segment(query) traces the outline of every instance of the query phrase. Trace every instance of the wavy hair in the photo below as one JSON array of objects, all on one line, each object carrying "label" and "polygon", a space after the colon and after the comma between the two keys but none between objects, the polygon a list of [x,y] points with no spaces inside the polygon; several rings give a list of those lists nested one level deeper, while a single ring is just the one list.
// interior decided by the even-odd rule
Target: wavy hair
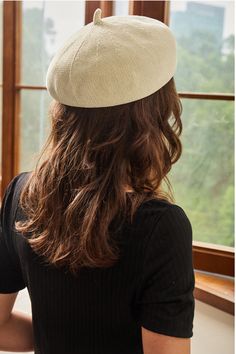
[{"label": "wavy hair", "polygon": [[[173,165],[182,155],[182,146],[179,137],[182,131],[182,124],[181,120],[182,106],[175,87],[173,77],[167,84],[153,94],[133,102],[110,107],[90,108],[72,107],[53,101],[50,107],[51,129],[35,168],[31,173],[20,195],[20,206],[27,216],[26,220],[17,221],[15,225],[16,230],[24,235],[34,251],[45,258],[46,262],[59,267],[64,266],[75,275],[81,267],[111,267],[119,258],[119,247],[112,236],[111,225],[116,220],[127,220],[132,223],[135,212],[142,203],[151,199],[163,199],[174,203],[172,188],[167,175]],[[167,183],[168,192],[162,188],[162,181]],[[127,188],[132,188],[131,194],[127,192]]]}]

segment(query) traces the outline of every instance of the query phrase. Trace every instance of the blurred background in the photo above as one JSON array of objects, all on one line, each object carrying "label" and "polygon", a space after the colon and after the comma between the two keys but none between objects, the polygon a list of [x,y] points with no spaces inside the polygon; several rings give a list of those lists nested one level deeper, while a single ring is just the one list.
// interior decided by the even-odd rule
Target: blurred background
[{"label": "blurred background", "polygon": [[[178,64],[175,78],[177,89],[183,105],[183,131],[182,136],[183,154],[168,176],[172,184],[176,203],[182,206],[192,223],[194,240],[193,244],[194,264],[196,271],[196,284],[197,312],[193,353],[218,353],[233,354],[234,280],[234,40],[235,36],[234,1],[0,1],[0,119],[1,135],[0,154],[1,198],[8,183],[16,174],[33,169],[36,163],[39,152],[44,143],[49,132],[50,122],[48,116],[48,108],[51,101],[45,86],[45,76],[50,61],[56,51],[70,35],[92,20],[92,14],[97,7],[102,8],[102,16],[137,14],[155,18],[168,24],[177,38]],[[29,310],[29,300],[25,289],[18,297],[17,307]],[[227,340],[226,346],[217,341],[217,332],[222,339],[222,332]],[[204,330],[207,322],[209,323],[207,337]]]},{"label": "blurred background", "polygon": [[[234,90],[234,1],[169,1],[169,24],[177,39],[178,45],[178,67],[175,78],[178,91],[186,93],[182,99],[183,107],[183,128],[182,140],[184,149],[183,154],[170,175],[174,190],[176,201],[186,209],[193,224],[195,240],[210,242],[230,246],[234,246],[233,233],[234,228],[233,207],[234,192],[233,177],[234,145],[234,104],[232,95]],[[19,3],[20,9],[17,37],[19,37],[17,79],[18,106],[16,112],[19,124],[17,132],[18,136],[18,161],[13,162],[19,167],[15,172],[29,171],[35,166],[37,155],[46,139],[49,127],[49,120],[47,116],[48,107],[51,100],[45,88],[45,77],[48,65],[55,52],[66,39],[85,24],[85,1],[23,1]],[[113,1],[113,15],[127,15],[129,11],[129,1]],[[1,2],[0,18],[3,22],[3,2]],[[220,96],[212,99],[212,93],[216,93]],[[206,95],[193,95],[200,92]],[[0,23],[1,37],[3,27]]]}]

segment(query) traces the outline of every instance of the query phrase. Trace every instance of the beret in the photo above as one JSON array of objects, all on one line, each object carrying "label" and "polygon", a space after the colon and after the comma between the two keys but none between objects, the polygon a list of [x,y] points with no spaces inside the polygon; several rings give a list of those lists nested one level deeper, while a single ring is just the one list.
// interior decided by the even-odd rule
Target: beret
[{"label": "beret", "polygon": [[93,14],[93,21],[84,26],[66,40],[63,46],[56,52],[49,65],[46,76],[46,86],[50,96],[60,103],[71,106],[89,108],[113,106],[128,103],[149,96],[167,83],[174,75],[176,68],[176,40],[169,27],[160,21],[149,17],[134,15],[101,17],[102,10],[98,7]]}]

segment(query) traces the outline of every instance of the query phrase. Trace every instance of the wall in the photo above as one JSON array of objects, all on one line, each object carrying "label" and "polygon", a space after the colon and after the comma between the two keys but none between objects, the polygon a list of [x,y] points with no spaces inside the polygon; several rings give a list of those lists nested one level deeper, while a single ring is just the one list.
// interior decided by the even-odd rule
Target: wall
[{"label": "wall", "polygon": [[234,316],[226,313],[213,307],[195,299],[195,308],[194,325],[192,341],[192,349],[191,354],[234,354]]}]

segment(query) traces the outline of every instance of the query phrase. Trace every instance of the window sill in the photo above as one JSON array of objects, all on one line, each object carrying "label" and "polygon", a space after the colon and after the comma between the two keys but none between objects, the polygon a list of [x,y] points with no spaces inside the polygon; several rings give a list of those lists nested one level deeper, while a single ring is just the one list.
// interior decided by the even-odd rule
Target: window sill
[{"label": "window sill", "polygon": [[208,273],[197,270],[194,270],[195,276],[195,284],[194,295],[195,299],[199,300],[234,316],[234,277],[224,276],[218,274],[212,273]]},{"label": "window sill", "polygon": [[196,241],[194,239],[193,244],[193,253],[194,269],[205,271],[211,273],[215,273],[224,275],[234,277],[234,248],[232,247],[209,243]]}]

